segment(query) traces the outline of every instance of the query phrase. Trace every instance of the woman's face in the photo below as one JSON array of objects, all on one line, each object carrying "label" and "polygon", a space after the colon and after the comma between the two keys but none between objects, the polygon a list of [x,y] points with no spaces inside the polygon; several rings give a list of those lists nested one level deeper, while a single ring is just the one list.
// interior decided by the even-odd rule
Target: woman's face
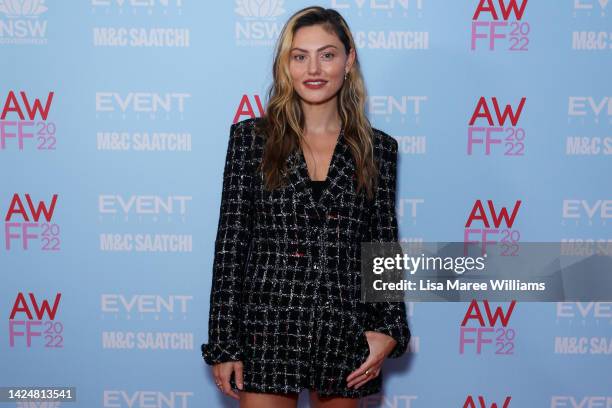
[{"label": "woman's face", "polygon": [[[354,59],[354,49],[347,56],[343,45],[337,36],[324,30],[320,25],[302,27],[295,33],[290,54],[289,69],[294,88],[299,95],[306,103],[315,104],[323,103],[333,98],[342,86],[345,73],[349,71]],[[310,82],[319,80],[320,83]]]}]

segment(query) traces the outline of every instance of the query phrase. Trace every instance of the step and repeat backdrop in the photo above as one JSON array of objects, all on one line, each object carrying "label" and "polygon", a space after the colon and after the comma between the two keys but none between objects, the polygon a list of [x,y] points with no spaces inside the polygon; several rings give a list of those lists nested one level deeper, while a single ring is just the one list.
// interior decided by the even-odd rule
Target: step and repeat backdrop
[{"label": "step and repeat backdrop", "polygon": [[[237,402],[218,392],[199,347],[206,340],[214,241],[218,221],[223,167],[231,123],[263,114],[270,79],[274,42],[290,14],[312,3],[301,1],[245,0],[214,2],[188,0],[1,0],[0,5],[0,216],[0,316],[0,387],[76,387],[77,402],[5,402],[1,406],[178,408],[237,406]],[[602,0],[328,0],[317,4],[340,10],[353,31],[368,90],[367,112],[374,126],[394,136],[400,144],[397,209],[402,241],[612,242],[612,2]],[[412,337],[408,356],[385,362],[385,391],[363,400],[362,406],[412,408],[439,407],[612,407],[612,302],[534,302],[422,303],[407,301]],[[308,404],[306,392],[300,395],[300,407]]]}]

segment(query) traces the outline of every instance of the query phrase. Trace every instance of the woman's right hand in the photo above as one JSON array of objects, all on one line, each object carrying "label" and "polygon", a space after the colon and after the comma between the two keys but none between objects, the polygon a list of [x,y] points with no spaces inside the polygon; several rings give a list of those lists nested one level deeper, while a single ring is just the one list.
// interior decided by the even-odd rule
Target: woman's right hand
[{"label": "woman's right hand", "polygon": [[231,388],[230,379],[233,371],[235,374],[235,381],[239,389],[243,389],[243,365],[242,361],[230,361],[222,363],[216,364],[213,367],[213,375],[217,386],[222,392],[231,397],[239,400],[240,396]]}]

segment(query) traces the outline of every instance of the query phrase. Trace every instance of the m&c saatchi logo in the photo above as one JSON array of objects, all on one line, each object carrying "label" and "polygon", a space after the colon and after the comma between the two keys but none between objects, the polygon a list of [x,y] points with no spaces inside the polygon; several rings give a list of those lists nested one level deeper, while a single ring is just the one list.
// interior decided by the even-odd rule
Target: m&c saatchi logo
[{"label": "m&c saatchi logo", "polygon": [[554,354],[567,355],[596,355],[603,360],[612,355],[612,336],[610,336],[610,327],[612,327],[612,302],[557,302],[555,307],[557,328],[557,334],[554,338]]},{"label": "m&c saatchi logo", "polygon": [[[103,21],[112,21],[111,25],[99,26],[92,27],[93,41],[94,47],[144,47],[167,48],[187,48],[191,46],[190,39],[191,35],[190,28],[186,27],[159,25],[160,23],[170,22],[174,24],[178,23],[183,13],[183,0],[91,0],[92,14],[97,14],[96,23]],[[142,17],[150,17],[137,26],[133,26],[135,19]]]},{"label": "m&c saatchi logo", "polygon": [[[105,231],[99,234],[100,251],[155,252],[191,252],[193,248],[193,235],[189,233],[181,234],[177,233],[178,226],[187,224],[192,199],[192,195],[181,195],[173,194],[165,195],[149,194],[145,195],[137,194],[107,194],[98,195],[98,210],[100,224],[105,224]],[[126,225],[136,231],[125,232]]]},{"label": "m&c saatchi logo", "polygon": [[[194,335],[187,324],[188,317],[193,299],[193,295],[189,294],[174,295],[164,294],[142,294],[106,293],[101,295],[100,302],[101,319],[105,320],[104,326],[112,325],[118,330],[102,330],[102,349],[108,349],[163,350],[194,350]],[[153,324],[171,320],[173,328],[185,327],[186,331],[170,330],[163,324]],[[128,323],[123,324],[121,320]]]}]

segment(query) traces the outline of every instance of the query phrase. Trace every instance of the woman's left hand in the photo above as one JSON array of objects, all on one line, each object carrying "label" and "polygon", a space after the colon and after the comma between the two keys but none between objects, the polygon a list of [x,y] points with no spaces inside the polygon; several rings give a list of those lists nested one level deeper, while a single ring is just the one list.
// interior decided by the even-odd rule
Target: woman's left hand
[{"label": "woman's left hand", "polygon": [[365,362],[347,377],[347,386],[357,388],[373,378],[378,377],[384,361],[394,348],[397,342],[394,338],[385,334],[373,331],[364,331],[369,346],[370,352]]}]

